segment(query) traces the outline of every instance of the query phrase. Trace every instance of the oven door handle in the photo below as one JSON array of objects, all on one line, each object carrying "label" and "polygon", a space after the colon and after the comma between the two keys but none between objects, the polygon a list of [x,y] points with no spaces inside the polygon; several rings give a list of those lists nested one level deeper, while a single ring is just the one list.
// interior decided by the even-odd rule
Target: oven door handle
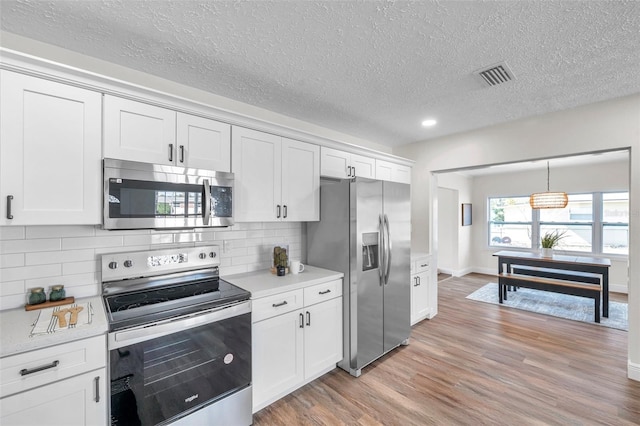
[{"label": "oven door handle", "polygon": [[210,222],[211,207],[211,188],[208,179],[203,179],[203,198],[202,205],[203,213],[202,211],[203,223],[204,226],[208,226]]},{"label": "oven door handle", "polygon": [[251,312],[251,301],[246,301],[241,303],[229,306],[224,306],[193,314],[135,328],[109,333],[109,349],[114,349],[136,343],[167,335],[188,329],[234,317],[240,315]]}]

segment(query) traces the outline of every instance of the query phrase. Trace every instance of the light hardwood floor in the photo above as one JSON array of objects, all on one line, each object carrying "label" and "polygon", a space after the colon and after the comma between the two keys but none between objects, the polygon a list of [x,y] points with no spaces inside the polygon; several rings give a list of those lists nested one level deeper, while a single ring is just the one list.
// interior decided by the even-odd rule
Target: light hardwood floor
[{"label": "light hardwood floor", "polygon": [[254,415],[254,425],[539,425],[625,425],[640,424],[640,383],[626,378],[627,358],[627,332],[596,325],[561,319],[464,299],[468,294],[493,279],[489,275],[471,274],[461,278],[449,278],[439,283],[439,315],[414,326],[409,345],[397,349],[364,369],[362,376],[355,379],[339,368],[305,386]]}]

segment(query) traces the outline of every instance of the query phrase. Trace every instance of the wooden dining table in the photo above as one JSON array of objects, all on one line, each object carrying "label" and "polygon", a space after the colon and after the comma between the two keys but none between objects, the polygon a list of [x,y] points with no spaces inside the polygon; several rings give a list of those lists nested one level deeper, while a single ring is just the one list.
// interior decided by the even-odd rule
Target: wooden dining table
[{"label": "wooden dining table", "polygon": [[492,255],[498,258],[498,273],[511,273],[514,266],[524,266],[557,271],[562,273],[566,271],[569,276],[573,272],[599,275],[601,279],[602,295],[602,317],[608,317],[609,305],[609,271],[611,264],[610,259],[587,256],[563,255],[555,254],[551,257],[542,257],[540,253],[531,252],[509,251],[498,251]]}]

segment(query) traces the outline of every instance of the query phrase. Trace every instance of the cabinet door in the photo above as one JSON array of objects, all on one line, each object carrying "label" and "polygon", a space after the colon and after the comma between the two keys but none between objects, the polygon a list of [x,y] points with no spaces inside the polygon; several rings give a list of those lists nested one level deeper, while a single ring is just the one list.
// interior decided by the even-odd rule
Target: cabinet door
[{"label": "cabinet door", "polygon": [[313,378],[336,365],[342,358],[342,298],[339,297],[305,308],[305,338],[304,343],[305,365],[305,379]]},{"label": "cabinet door", "polygon": [[257,411],[288,393],[304,381],[303,349],[304,330],[302,320],[302,311],[298,310],[267,319],[253,324],[252,333],[253,412]]},{"label": "cabinet door", "polygon": [[351,163],[350,154],[346,152],[330,148],[322,147],[321,150],[321,175],[324,176],[338,178],[348,178],[349,177]]},{"label": "cabinet door", "polygon": [[225,172],[229,172],[231,168],[231,144],[230,140],[231,128],[229,124],[219,122],[209,119],[182,113],[177,113],[177,152],[176,156],[177,164],[181,166]]},{"label": "cabinet door", "polygon": [[232,130],[232,171],[235,175],[235,192],[234,197],[236,222],[275,221],[281,220],[282,215],[281,190],[281,137],[244,128],[234,126]]},{"label": "cabinet door", "polygon": [[0,424],[8,426],[45,424],[50,425],[80,426],[89,425],[107,425],[107,408],[106,403],[108,396],[106,392],[106,369],[97,370],[47,385],[22,393],[0,399]]},{"label": "cabinet door", "polygon": [[411,323],[412,325],[427,317],[429,313],[429,271],[424,271],[419,273],[412,275],[411,290]]},{"label": "cabinet door", "polygon": [[355,176],[365,178],[376,179],[375,159],[355,154],[351,154],[351,165],[354,169]]},{"label": "cabinet door", "polygon": [[[0,76],[0,197],[0,225],[20,225],[97,224],[101,222],[101,97],[99,93],[42,79],[2,70]],[[13,219],[8,219],[8,196],[12,196],[10,206]]]},{"label": "cabinet door", "polygon": [[104,95],[104,157],[158,164],[175,164],[177,155],[176,150],[176,112],[171,110],[143,103],[117,97]]},{"label": "cabinet door", "polygon": [[320,148],[316,145],[283,138],[282,143],[282,190],[283,220],[292,221],[319,221],[319,190],[320,168]]},{"label": "cabinet door", "polygon": [[407,166],[393,163],[381,160],[375,160],[376,168],[375,172],[376,178],[375,179],[409,184],[411,180],[411,168]]}]

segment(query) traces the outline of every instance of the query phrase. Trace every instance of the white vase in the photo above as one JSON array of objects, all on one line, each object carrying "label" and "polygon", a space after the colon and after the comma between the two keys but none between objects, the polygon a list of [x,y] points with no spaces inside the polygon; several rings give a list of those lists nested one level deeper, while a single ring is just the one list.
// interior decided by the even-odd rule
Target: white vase
[{"label": "white vase", "polygon": [[542,248],[541,251],[541,256],[545,258],[552,258],[553,256],[553,248]]}]

